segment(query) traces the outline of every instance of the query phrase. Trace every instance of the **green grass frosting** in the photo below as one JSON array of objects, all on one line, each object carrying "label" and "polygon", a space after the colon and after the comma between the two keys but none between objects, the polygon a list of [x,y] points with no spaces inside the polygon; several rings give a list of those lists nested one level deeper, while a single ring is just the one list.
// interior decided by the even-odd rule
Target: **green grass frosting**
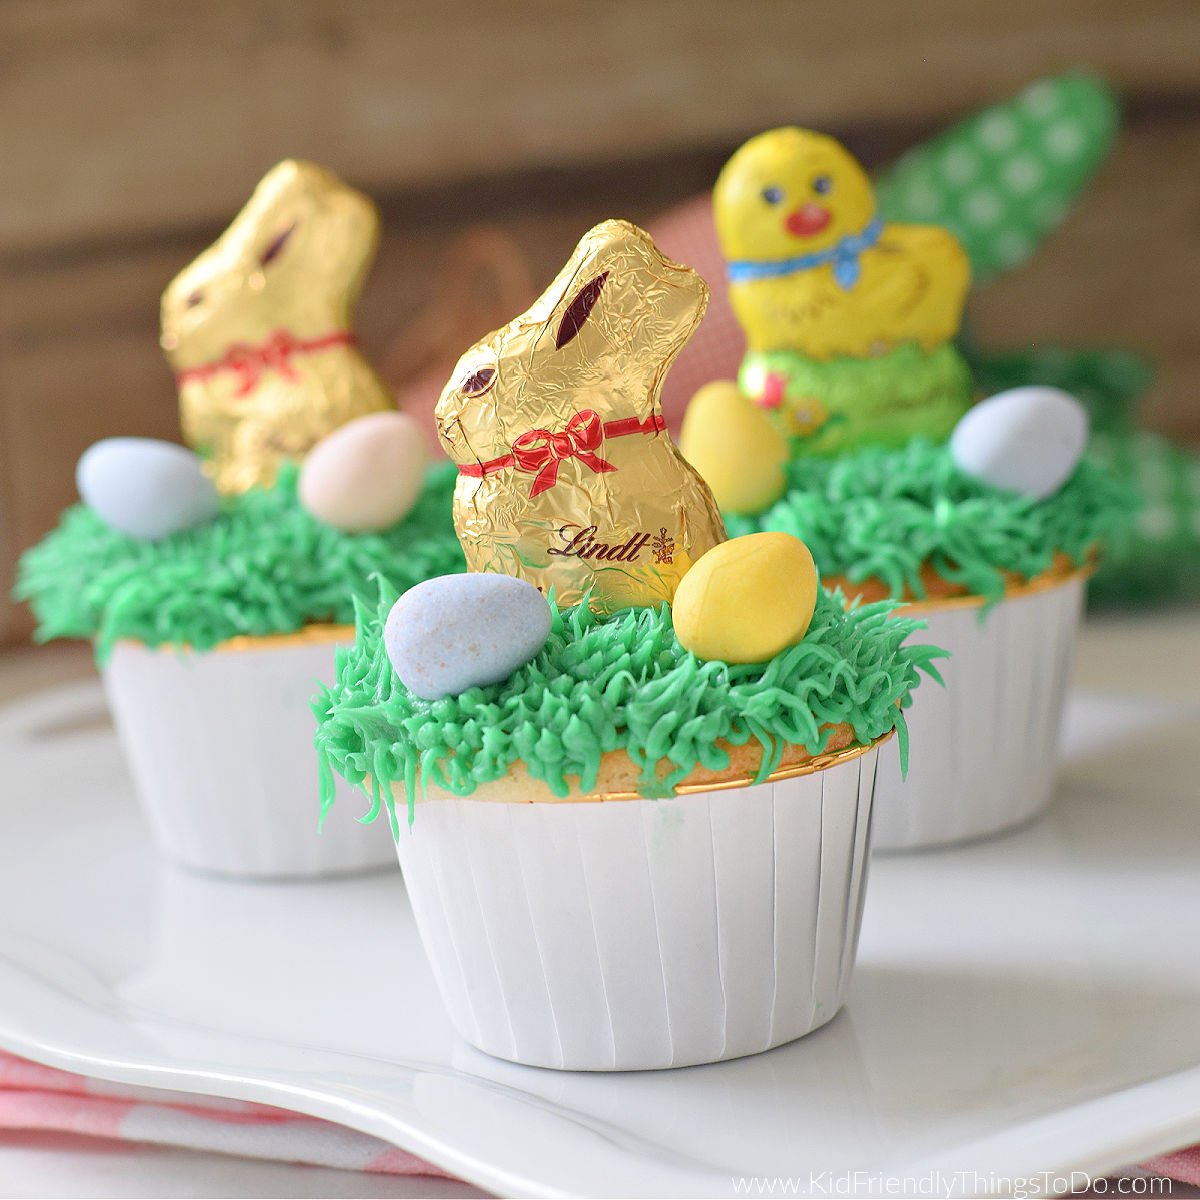
[{"label": "green grass frosting", "polygon": [[94,511],[81,503],[66,511],[57,528],[22,557],[15,596],[29,601],[39,622],[36,639],[95,638],[98,659],[103,663],[117,640],[132,639],[149,646],[177,644],[204,651],[234,636],[288,633],[314,622],[350,623],[354,618],[354,596],[374,595],[373,576],[382,572],[401,590],[430,577],[466,569],[452,523],[451,504],[456,468],[447,462],[429,468],[423,493],[406,519],[378,533],[347,534],[313,519],[296,498],[298,467],[286,463],[273,486],[226,498],[215,522],[152,543],[131,538],[107,526]]},{"label": "green grass frosting", "polygon": [[1050,567],[1057,551],[1081,566],[1102,542],[1125,527],[1137,505],[1136,495],[1100,465],[1085,458],[1062,489],[1042,502],[1002,491],[959,472],[947,447],[918,439],[901,448],[866,447],[840,457],[794,459],[788,466],[789,489],[775,505],[754,516],[726,516],[730,537],[765,530],[791,533],[806,542],[823,577],[842,576],[857,584],[878,577],[895,597],[926,595],[920,572],[927,561],[940,576],[992,601],[1003,596],[1006,570],[1029,579]]},{"label": "green grass frosting", "polygon": [[314,700],[323,814],[334,801],[334,771],[356,786],[369,787],[373,805],[363,820],[374,820],[384,808],[397,830],[391,784],[403,786],[411,820],[417,791],[427,783],[465,797],[479,785],[505,777],[517,761],[559,797],[595,788],[603,753],[623,750],[640,771],[639,791],[648,798],[670,796],[676,784],[697,767],[722,770],[731,762],[719,740],[739,747],[754,738],[763,748],[759,780],[777,767],[787,745],[800,745],[813,754],[824,752],[830,735],[826,725],[849,724],[862,745],[896,727],[906,755],[906,728],[900,706],[906,706],[922,672],[938,679],[931,660],[945,653],[933,646],[902,645],[921,623],[889,616],[891,601],[844,610],[842,597],[821,592],[805,639],[764,664],[742,665],[700,661],[677,642],[668,607],[632,609],[601,619],[584,606],[561,610],[552,602],[552,630],[542,651],[505,681],[432,702],[414,697],[396,677],[383,645],[382,630],[397,590],[382,584],[377,605],[359,604],[356,643],[338,651],[336,681]]}]

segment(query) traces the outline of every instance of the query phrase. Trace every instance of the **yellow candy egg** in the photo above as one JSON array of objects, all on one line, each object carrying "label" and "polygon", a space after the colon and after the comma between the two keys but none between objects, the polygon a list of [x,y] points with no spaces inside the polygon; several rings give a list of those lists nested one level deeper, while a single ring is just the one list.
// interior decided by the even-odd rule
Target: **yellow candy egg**
[{"label": "yellow candy egg", "polygon": [[674,597],[672,611],[675,633],[680,643],[699,658],[734,663],[764,663],[804,637],[815,609],[818,579],[811,553],[801,540],[786,533],[764,532],[728,540],[705,553],[683,578]]},{"label": "yellow candy egg", "polygon": [[685,458],[692,464],[708,484],[722,512],[748,514],[762,511],[781,496],[787,487],[784,466],[789,456],[787,441],[764,412],[742,394],[734,381],[717,381],[702,387],[692,398],[682,424],[680,448]]}]

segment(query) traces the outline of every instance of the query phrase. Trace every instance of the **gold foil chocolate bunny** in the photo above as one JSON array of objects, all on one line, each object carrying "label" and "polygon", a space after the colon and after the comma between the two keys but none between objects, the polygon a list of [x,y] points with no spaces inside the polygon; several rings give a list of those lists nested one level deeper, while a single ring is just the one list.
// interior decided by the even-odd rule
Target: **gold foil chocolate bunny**
[{"label": "gold foil chocolate bunny", "polygon": [[178,381],[184,437],[208,462],[219,491],[236,492],[273,482],[281,458],[300,457],[327,433],[355,417],[395,406],[389,390],[357,349],[351,328],[353,311],[378,241],[379,218],[371,201],[316,164],[287,159],[269,171],[225,233],[172,281],[163,294],[161,343]]},{"label": "gold foil chocolate bunny", "polygon": [[560,606],[576,604],[590,590],[592,607],[599,612],[669,601],[690,564],[727,536],[708,486],[682,458],[666,430],[658,398],[667,369],[698,326],[708,301],[708,288],[693,270],[663,258],[646,232],[615,219],[589,230],[558,277],[528,311],[478,343],[462,357],[436,408],[439,437],[460,471],[454,502],[455,526],[471,571],[496,571],[524,578],[547,592],[553,585]]}]

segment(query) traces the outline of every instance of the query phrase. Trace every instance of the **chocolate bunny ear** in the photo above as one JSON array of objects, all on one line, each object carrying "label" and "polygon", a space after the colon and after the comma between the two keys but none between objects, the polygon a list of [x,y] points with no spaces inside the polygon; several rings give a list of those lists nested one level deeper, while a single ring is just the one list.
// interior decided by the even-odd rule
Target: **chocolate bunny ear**
[{"label": "chocolate bunny ear", "polygon": [[296,228],[298,221],[293,220],[265,246],[259,255],[259,267],[264,267],[268,265],[281,254]]},{"label": "chocolate bunny ear", "polygon": [[575,338],[590,314],[598,299],[610,272],[606,271],[592,279],[579,290],[570,302],[558,327],[555,342],[555,348],[560,349]]}]

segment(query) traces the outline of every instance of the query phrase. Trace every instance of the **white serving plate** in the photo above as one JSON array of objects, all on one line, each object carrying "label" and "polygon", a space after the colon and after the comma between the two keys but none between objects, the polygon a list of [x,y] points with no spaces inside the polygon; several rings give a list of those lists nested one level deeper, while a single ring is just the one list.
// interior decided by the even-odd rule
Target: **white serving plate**
[{"label": "white serving plate", "polygon": [[817,1194],[886,1194],[866,1174],[921,1178],[940,1171],[943,1192],[1006,1193],[1037,1172],[1105,1171],[1200,1139],[1200,889],[1196,738],[1200,703],[1093,694],[1071,698],[1061,798],[1049,818],[1005,838],[946,851],[880,859],[872,867],[859,962],[846,1013],[807,1039],[752,1058],[685,1070],[615,1075],[565,1074],[497,1062],[458,1041],[440,1005],[397,871],[354,879],[276,884],[226,882],[157,863],[141,824],[96,684],[48,690],[0,713],[0,1046],[46,1063],[110,1079],[278,1104],[382,1136],[489,1190],[526,1195],[732,1195],[742,1177],[787,1176]]}]

